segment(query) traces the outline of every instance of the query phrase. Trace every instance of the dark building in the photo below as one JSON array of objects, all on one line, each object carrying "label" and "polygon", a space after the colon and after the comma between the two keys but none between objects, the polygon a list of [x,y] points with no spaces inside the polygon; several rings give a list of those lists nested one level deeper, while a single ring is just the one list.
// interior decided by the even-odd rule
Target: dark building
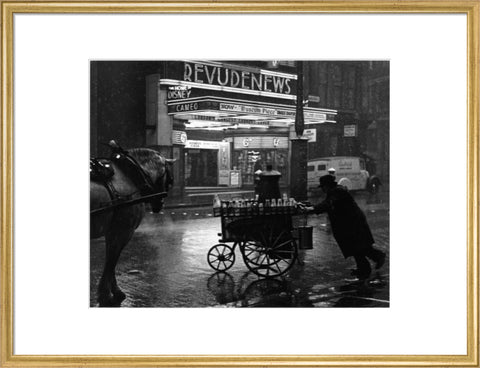
[{"label": "dark building", "polygon": [[126,147],[144,147],[146,143],[146,76],[161,71],[163,67],[163,62],[127,61],[95,61],[90,64],[91,89],[90,116],[90,155],[95,156],[105,155],[110,151],[102,144],[108,142],[113,138]]},{"label": "dark building", "polygon": [[309,143],[309,158],[332,156],[358,156],[366,158],[367,170],[372,174],[377,174],[385,184],[389,182],[389,66],[389,61],[312,61],[306,63],[305,78],[305,95],[309,97],[309,106],[316,106],[322,104],[338,111],[337,124],[326,124],[318,127],[316,144]]}]

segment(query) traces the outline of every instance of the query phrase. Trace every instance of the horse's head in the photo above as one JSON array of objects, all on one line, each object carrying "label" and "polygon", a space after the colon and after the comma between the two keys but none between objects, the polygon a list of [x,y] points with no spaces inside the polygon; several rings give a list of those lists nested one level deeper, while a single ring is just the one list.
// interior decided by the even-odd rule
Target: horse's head
[{"label": "horse's head", "polygon": [[[163,173],[160,173],[156,180],[154,182],[154,186],[155,192],[161,193],[162,192],[168,192],[173,185],[173,175],[171,171],[171,166],[175,160],[167,159],[160,156],[164,160],[163,169]],[[156,197],[150,201],[152,212],[157,213],[163,208],[164,201],[164,197]]]},{"label": "horse's head", "polygon": [[[134,149],[129,151],[129,153],[140,165],[152,181],[154,193],[158,193],[167,192],[173,185],[173,176],[171,170],[171,166],[175,160],[163,158],[157,151],[150,149],[142,148],[140,149]],[[149,202],[154,213],[158,213],[163,208],[164,202],[164,198],[159,196],[152,199]]]}]

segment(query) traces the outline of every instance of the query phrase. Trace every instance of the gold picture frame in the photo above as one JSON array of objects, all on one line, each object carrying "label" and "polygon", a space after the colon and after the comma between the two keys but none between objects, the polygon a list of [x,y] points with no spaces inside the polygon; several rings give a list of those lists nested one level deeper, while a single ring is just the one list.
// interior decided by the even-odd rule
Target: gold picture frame
[{"label": "gold picture frame", "polygon": [[[2,1],[2,131],[1,146],[2,175],[1,288],[1,367],[10,367],[169,367],[273,367],[300,366],[304,367],[329,366],[343,367],[360,366],[366,367],[381,366],[417,366],[440,367],[445,366],[474,367],[479,365],[479,242],[478,235],[479,215],[478,211],[479,191],[479,82],[480,2],[476,1],[260,1],[195,1],[127,2],[104,1],[47,2],[37,1]],[[467,355],[461,355],[264,355],[241,355],[231,356],[213,355],[159,356],[129,355],[15,355],[13,348],[14,322],[13,289],[13,189],[13,127],[13,73],[14,59],[13,44],[14,34],[13,15],[20,13],[106,13],[111,14],[134,13],[213,13],[219,13],[372,13],[386,14],[399,13],[465,14],[467,18],[467,105],[467,198],[467,312]]]}]

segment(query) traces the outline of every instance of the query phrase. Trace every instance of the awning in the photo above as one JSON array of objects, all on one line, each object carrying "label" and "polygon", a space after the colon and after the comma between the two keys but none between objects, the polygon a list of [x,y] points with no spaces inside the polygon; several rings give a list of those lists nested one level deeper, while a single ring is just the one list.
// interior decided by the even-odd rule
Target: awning
[{"label": "awning", "polygon": [[[269,103],[210,96],[193,98],[170,100],[167,103],[169,115],[173,115],[176,119],[184,120],[187,127],[198,128],[213,128],[219,129],[286,127],[294,124],[296,111],[295,106],[280,104],[273,104]],[[337,114],[337,110],[305,107],[304,110],[304,117],[305,125],[328,123],[336,123],[335,118]]]}]

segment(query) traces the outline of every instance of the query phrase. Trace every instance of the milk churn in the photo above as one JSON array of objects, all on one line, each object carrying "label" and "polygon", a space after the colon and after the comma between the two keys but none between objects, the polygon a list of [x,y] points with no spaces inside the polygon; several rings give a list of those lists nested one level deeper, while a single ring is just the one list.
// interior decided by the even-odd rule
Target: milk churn
[{"label": "milk churn", "polygon": [[281,198],[280,190],[279,185],[279,180],[281,176],[281,173],[275,170],[273,170],[272,165],[267,165],[266,170],[259,174],[259,184],[258,186],[259,202],[264,202],[268,199],[276,199]]},{"label": "milk churn", "polygon": [[313,227],[311,226],[299,226],[298,229],[298,241],[299,249],[305,250],[308,249],[312,249],[313,247],[313,241],[312,237]]},{"label": "milk churn", "polygon": [[307,225],[307,216],[306,213],[303,217],[303,226],[298,226],[298,241],[299,249],[305,250],[314,248],[313,247],[313,227]]}]

